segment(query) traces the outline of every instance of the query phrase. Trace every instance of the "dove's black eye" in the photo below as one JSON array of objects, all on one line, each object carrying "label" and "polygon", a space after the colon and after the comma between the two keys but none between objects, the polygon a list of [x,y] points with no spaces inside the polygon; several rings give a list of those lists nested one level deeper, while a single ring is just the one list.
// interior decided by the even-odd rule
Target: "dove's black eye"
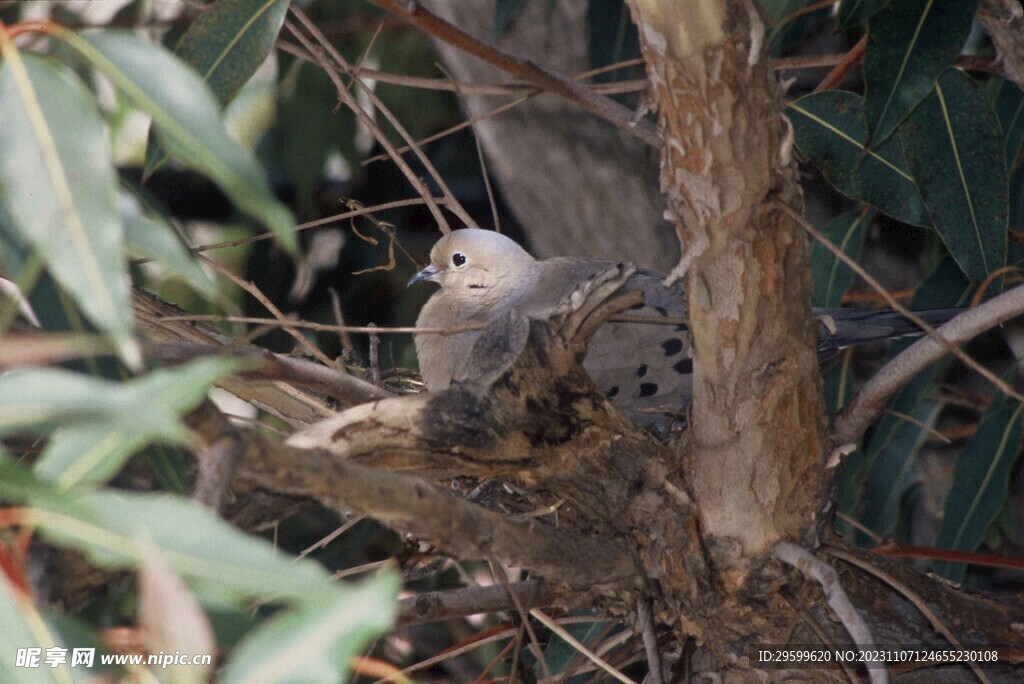
[{"label": "dove's black eye", "polygon": [[459,252],[452,253],[451,262],[456,267],[460,267],[464,265],[467,261],[467,257],[463,253]]}]

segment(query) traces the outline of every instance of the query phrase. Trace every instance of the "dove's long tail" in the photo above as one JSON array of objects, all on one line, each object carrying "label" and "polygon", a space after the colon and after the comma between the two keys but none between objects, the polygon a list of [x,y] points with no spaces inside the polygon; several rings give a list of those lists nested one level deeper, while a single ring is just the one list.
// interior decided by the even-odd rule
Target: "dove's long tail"
[{"label": "dove's long tail", "polygon": [[[815,309],[812,314],[819,319],[819,350],[823,352],[835,351],[853,345],[873,341],[908,336],[918,336],[925,333],[915,322],[892,310],[839,309]],[[963,308],[939,309],[915,311],[915,315],[934,327],[941,325],[962,312]]]}]

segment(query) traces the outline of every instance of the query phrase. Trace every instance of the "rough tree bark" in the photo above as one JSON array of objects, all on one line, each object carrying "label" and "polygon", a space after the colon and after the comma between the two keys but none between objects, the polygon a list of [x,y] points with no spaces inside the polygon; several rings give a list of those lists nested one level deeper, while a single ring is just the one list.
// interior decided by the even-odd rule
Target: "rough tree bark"
[{"label": "rough tree bark", "polygon": [[632,0],[630,4],[638,27],[663,131],[662,189],[676,218],[684,254],[673,275],[686,278],[695,353],[693,424],[696,452],[692,465],[692,480],[705,532],[720,564],[739,568],[785,537],[798,537],[809,530],[824,487],[822,460],[824,419],[813,330],[808,317],[811,290],[806,241],[800,228],[767,206],[774,200],[800,207],[801,197],[777,83],[768,65],[763,41],[764,27],[754,3],[744,0],[681,3],[658,0]]}]

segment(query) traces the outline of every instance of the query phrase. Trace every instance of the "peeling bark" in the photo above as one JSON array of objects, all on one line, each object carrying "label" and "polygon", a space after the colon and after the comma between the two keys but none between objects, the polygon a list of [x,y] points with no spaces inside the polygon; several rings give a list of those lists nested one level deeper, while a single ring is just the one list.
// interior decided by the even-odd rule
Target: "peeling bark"
[{"label": "peeling bark", "polygon": [[756,7],[749,1],[682,3],[634,0],[631,4],[658,104],[660,128],[664,137],[661,184],[677,222],[683,255],[671,277],[686,277],[695,351],[693,488],[707,541],[720,564],[738,569],[728,581],[737,587],[743,578],[741,567],[783,538],[800,538],[810,532],[824,487],[822,460],[824,420],[813,330],[808,315],[811,288],[805,240],[799,229],[782,216],[762,210],[770,199],[801,205],[777,84],[763,53],[763,26]]}]

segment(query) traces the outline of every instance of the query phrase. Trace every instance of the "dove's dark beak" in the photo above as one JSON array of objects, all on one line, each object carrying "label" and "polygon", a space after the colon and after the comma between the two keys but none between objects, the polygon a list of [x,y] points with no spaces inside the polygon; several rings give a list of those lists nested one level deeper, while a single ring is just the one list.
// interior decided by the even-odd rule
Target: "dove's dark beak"
[{"label": "dove's dark beak", "polygon": [[414,275],[407,284],[408,287],[420,282],[433,280],[437,276],[439,269],[433,265],[429,265]]}]

